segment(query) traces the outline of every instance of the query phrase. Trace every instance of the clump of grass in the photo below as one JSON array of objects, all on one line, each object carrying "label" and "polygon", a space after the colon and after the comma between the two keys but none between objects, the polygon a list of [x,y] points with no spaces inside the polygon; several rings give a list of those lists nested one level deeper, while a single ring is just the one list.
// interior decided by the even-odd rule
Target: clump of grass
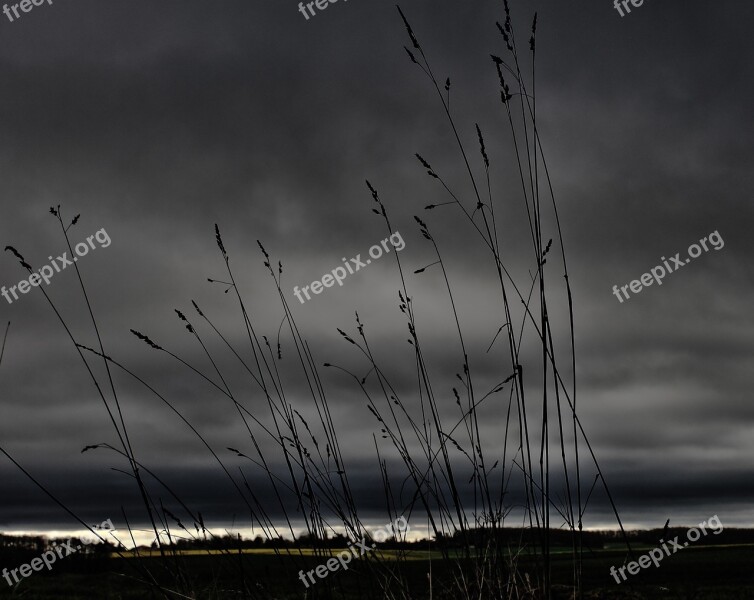
[{"label": "clump of grass", "polygon": [[[359,361],[358,368],[319,362],[282,291],[283,268],[259,242],[263,263],[277,292],[281,321],[265,334],[240,291],[234,266],[217,224],[214,232],[224,274],[208,280],[232,299],[241,321],[242,342],[221,330],[210,312],[191,300],[192,311],[175,309],[176,317],[205,361],[201,367],[144,332],[131,330],[148,348],[176,361],[225,400],[246,433],[218,450],[174,402],[122,362],[107,354],[81,274],[75,266],[97,347],[82,346],[44,289],[40,288],[71,340],[108,413],[118,444],[96,443],[83,449],[109,451],[126,463],[141,496],[160,559],[158,568],[145,557],[132,563],[152,593],[163,597],[218,598],[220,574],[232,574],[236,583],[231,593],[243,598],[262,599],[280,597],[259,567],[227,546],[213,564],[213,584],[199,579],[177,548],[179,540],[205,541],[214,537],[199,510],[192,507],[134,452],[111,371],[123,372],[171,410],[212,457],[247,511],[247,522],[268,541],[291,541],[271,544],[296,598],[303,594],[296,572],[311,568],[311,556],[323,562],[337,553],[328,539],[335,535],[371,540],[352,482],[321,368],[333,369],[350,378],[363,397],[378,430],[372,437],[387,523],[405,515],[413,523],[426,523],[437,558],[431,560],[426,592],[417,593],[406,572],[407,553],[399,546],[395,554],[369,553],[359,562],[367,577],[356,580],[360,598],[552,599],[553,524],[569,530],[572,566],[569,595],[582,598],[583,520],[591,493],[599,482],[612,502],[605,478],[577,414],[573,304],[560,219],[537,124],[535,76],[537,15],[533,18],[526,56],[520,55],[507,0],[502,24],[497,24],[507,54],[490,56],[499,81],[501,106],[509,126],[531,248],[529,258],[533,272],[529,281],[518,281],[504,258],[491,178],[493,162],[480,124],[473,124],[481,164],[476,168],[451,107],[451,79],[441,84],[405,13],[398,7],[410,44],[404,50],[434,89],[468,179],[467,193],[460,192],[420,153],[415,156],[430,179],[449,199],[425,206],[428,216],[414,218],[434,257],[431,263],[412,272],[420,277],[436,268],[449,302],[454,332],[448,352],[457,352],[456,386],[438,383],[425,339],[427,327],[418,320],[408,273],[397,252],[393,254],[400,281],[397,307],[406,323],[415,372],[415,388],[402,390],[367,335],[367,325],[355,314],[355,332],[337,330]],[[444,239],[429,220],[457,210],[451,218],[467,227],[469,243],[479,243],[494,268],[498,307],[487,350],[499,352],[496,383],[483,388],[479,375],[480,354],[465,332]],[[559,293],[568,307],[570,356],[557,356],[551,314]],[[234,366],[241,367],[258,402],[249,409],[247,397],[230,386],[229,366],[214,348],[219,343]],[[305,591],[305,598],[345,598],[342,580],[332,575]],[[373,209],[390,235],[397,232],[376,186],[367,181]],[[483,412],[489,404],[503,411],[499,436],[485,437]],[[228,459],[242,459],[265,483],[264,493],[250,484],[247,470],[232,471]],[[586,446],[595,478],[586,494],[580,451]],[[538,361],[524,365],[522,346],[531,340],[538,346]],[[549,281],[553,264],[563,269],[564,291]],[[70,247],[66,228],[59,207],[51,209]],[[101,361],[105,371],[104,381],[95,375],[91,360]],[[541,397],[527,393],[535,377],[541,381]],[[515,501],[511,481],[516,476],[523,498]],[[509,527],[511,520],[522,527],[512,540]],[[27,270],[32,269],[15,249],[11,249]],[[79,518],[48,492],[73,518]]]}]

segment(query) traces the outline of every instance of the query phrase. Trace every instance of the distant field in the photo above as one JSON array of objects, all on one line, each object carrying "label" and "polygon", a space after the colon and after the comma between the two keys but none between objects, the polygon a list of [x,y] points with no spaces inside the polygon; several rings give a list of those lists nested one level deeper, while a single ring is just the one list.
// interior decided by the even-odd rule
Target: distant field
[{"label": "distant field", "polygon": [[[179,556],[218,556],[231,554],[236,555],[289,556],[318,556],[313,549],[299,549],[282,548],[277,550],[270,548],[247,548],[245,549],[221,550],[212,549],[180,550],[174,552]],[[430,554],[433,559],[439,559],[443,556],[438,552],[420,551],[376,550],[371,553],[385,560],[393,560],[400,555],[406,560],[430,560]],[[160,550],[139,550],[138,554],[134,551],[110,554],[112,559],[155,558],[161,557]],[[348,549],[345,548],[332,548],[329,554],[333,556]]]},{"label": "distant field", "polygon": [[[664,560],[659,568],[649,567],[619,586],[609,574],[610,566],[623,564],[624,551],[608,550],[585,556],[583,574],[587,600],[754,600],[754,545],[720,547],[690,547]],[[256,549],[224,556],[215,551],[186,551],[170,560],[184,568],[193,587],[194,598],[209,599],[244,598],[237,591],[240,586],[239,570],[243,571],[248,581],[268,582],[266,589],[272,597],[282,600],[304,599],[304,587],[295,575],[300,567],[313,568],[322,560],[313,556],[302,557],[279,555],[268,549]],[[51,573],[39,573],[24,581],[15,593],[4,583],[0,589],[0,598],[23,598],[31,600],[85,600],[98,599],[127,600],[153,597],[145,586],[131,579],[130,560],[104,558],[98,561],[72,560],[56,565]],[[354,564],[348,571],[334,573],[316,585],[317,595],[306,598],[348,600],[382,598],[364,562]],[[433,555],[430,562],[427,552],[413,552],[410,560],[399,568],[411,583],[415,600],[429,600],[427,574],[432,567],[434,589],[433,600],[439,599],[440,579],[448,574],[448,569]],[[558,554],[553,560],[553,577],[556,584],[568,581],[571,566],[567,554]],[[162,575],[161,563],[152,552],[147,564],[157,579],[168,585]],[[561,585],[556,588],[555,600],[566,600],[571,594]],[[394,559],[394,552],[381,552],[381,558],[388,561]],[[525,560],[521,570],[527,571]]]}]

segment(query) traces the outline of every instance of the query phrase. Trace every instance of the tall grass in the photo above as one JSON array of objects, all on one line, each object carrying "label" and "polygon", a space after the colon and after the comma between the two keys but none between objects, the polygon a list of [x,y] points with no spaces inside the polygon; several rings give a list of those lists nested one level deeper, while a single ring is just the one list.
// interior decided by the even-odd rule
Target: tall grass
[{"label": "tall grass", "polygon": [[[427,216],[414,218],[434,257],[432,264],[410,273],[397,253],[393,253],[399,281],[398,308],[408,328],[415,378],[412,390],[398,384],[357,313],[354,325],[337,330],[360,364],[358,369],[321,362],[287,300],[282,285],[283,265],[258,244],[280,304],[281,325],[265,334],[241,292],[235,267],[217,224],[214,229],[226,286],[241,322],[240,332],[223,332],[215,317],[192,300],[192,311],[175,310],[178,321],[205,360],[202,367],[143,332],[131,331],[150,348],[176,362],[224,399],[245,433],[219,450],[170,398],[106,351],[83,278],[74,264],[97,347],[83,346],[45,290],[40,287],[75,348],[108,414],[118,444],[91,444],[84,449],[112,452],[126,464],[144,505],[141,517],[123,514],[124,521],[148,521],[161,556],[160,564],[144,560],[132,563],[154,597],[227,598],[217,585],[200,579],[171,542],[177,539],[207,539],[213,536],[200,511],[189,506],[143,458],[137,459],[112,373],[123,373],[168,407],[209,454],[247,511],[247,523],[269,540],[298,540],[291,549],[275,548],[294,598],[346,598],[338,573],[304,590],[295,573],[311,568],[309,547],[322,562],[334,554],[327,537],[342,533],[353,539],[371,538],[350,472],[322,369],[332,369],[350,379],[365,400],[379,432],[371,435],[387,523],[405,515],[413,526],[426,525],[439,558],[433,560],[427,583],[420,591],[408,580],[406,552],[400,550],[389,558],[377,551],[364,556],[360,566],[369,576],[358,580],[360,597],[395,599],[425,598],[512,599],[553,597],[551,529],[565,527],[571,534],[572,575],[568,587],[573,599],[582,595],[583,521],[590,496],[600,483],[621,522],[595,454],[578,416],[573,302],[563,232],[537,124],[536,86],[536,13],[524,52],[517,42],[507,0],[502,23],[497,23],[504,54],[490,56],[498,78],[501,107],[515,152],[519,189],[506,191],[506,197],[520,196],[526,210],[531,280],[517,281],[504,255],[491,175],[492,165],[481,126],[473,125],[478,146],[473,153],[462,140],[471,123],[460,122],[451,109],[451,80],[441,83],[407,17],[398,9],[408,36],[407,55],[433,89],[468,179],[466,192],[459,191],[421,154],[415,155],[434,185],[439,185],[448,201],[426,206]],[[501,321],[492,316],[490,348],[481,353],[465,331],[451,262],[445,252],[445,242],[428,217],[463,222],[470,244],[479,244],[495,272],[495,296]],[[455,331],[446,348],[457,347],[458,383],[449,389],[436,377],[426,331],[414,305],[411,283],[429,267],[440,269]],[[280,582],[268,581],[253,560],[240,560],[231,547],[216,558],[216,573],[234,573],[237,597],[278,598]],[[568,324],[567,356],[556,355],[557,337],[551,319],[553,305],[567,306]],[[485,388],[477,366],[494,345],[503,352],[498,359],[496,384]],[[397,230],[375,185],[367,181],[373,208],[390,236]],[[243,369],[256,399],[250,408],[248,396],[231,387],[229,372],[236,367]],[[504,415],[494,436],[485,433],[483,409],[491,405]],[[525,363],[522,346],[533,341],[539,349],[537,361]],[[66,227],[59,207],[52,209],[70,250],[68,231],[78,217]],[[248,472],[266,483],[265,495],[250,484]],[[505,528],[511,524],[525,527],[513,543]],[[241,457],[249,467],[236,473],[228,462]],[[550,283],[554,268],[562,269],[563,285]],[[535,378],[540,380],[540,397],[530,391]],[[104,377],[94,374],[94,362],[104,365]],[[15,249],[11,250],[31,273],[31,268]],[[588,468],[582,464],[584,448],[589,455]],[[48,491],[71,516],[82,522]]]}]

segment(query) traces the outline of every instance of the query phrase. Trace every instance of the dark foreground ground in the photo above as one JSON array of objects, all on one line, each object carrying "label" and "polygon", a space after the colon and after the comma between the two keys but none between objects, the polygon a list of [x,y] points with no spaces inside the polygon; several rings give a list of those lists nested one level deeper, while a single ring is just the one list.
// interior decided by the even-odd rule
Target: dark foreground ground
[{"label": "dark foreground ground", "polygon": [[[653,565],[618,585],[609,573],[610,566],[623,564],[624,552],[604,551],[584,558],[585,598],[589,600],[754,600],[754,546],[731,547],[692,547],[665,559],[657,569]],[[239,594],[242,571],[248,581],[264,581],[270,598],[311,600],[331,598],[339,600],[377,599],[382,597],[364,565],[352,565],[348,571],[336,571],[307,590],[296,577],[299,568],[311,569],[322,561],[315,558],[299,559],[262,554],[212,556],[200,555],[183,556],[167,560],[171,570],[183,572],[186,582],[182,588],[194,590],[188,597],[206,599],[229,599],[250,597]],[[139,576],[130,563],[139,559],[83,559],[71,557],[53,566],[52,572],[35,573],[13,590],[0,578],[0,598],[22,598],[30,600],[55,599],[67,600],[160,598],[134,579]],[[414,588],[413,599],[430,599],[427,578],[431,563],[424,557],[405,562],[401,567]],[[554,584],[567,584],[571,566],[568,555],[555,556],[553,568]],[[167,586],[174,578],[165,571],[160,558],[145,558],[140,563]],[[438,560],[433,560],[433,599],[454,597],[443,593],[438,579],[448,572]],[[570,599],[570,592],[558,586],[555,597],[559,600]],[[9,562],[5,559],[2,566],[14,568],[27,561]]]}]

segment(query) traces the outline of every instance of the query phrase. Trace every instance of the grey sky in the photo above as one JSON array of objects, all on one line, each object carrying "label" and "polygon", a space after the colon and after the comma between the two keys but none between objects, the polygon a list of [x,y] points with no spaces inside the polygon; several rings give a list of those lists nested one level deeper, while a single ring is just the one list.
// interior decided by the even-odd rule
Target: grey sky
[{"label": "grey sky", "polygon": [[[412,156],[418,151],[471,203],[470,190],[455,145],[430,85],[405,55],[406,33],[392,2],[339,1],[306,21],[293,2],[107,2],[55,0],[11,23],[0,14],[0,171],[3,180],[0,245],[14,245],[37,267],[65,250],[49,207],[62,203],[66,216],[83,215],[70,233],[74,244],[104,227],[113,243],[79,260],[109,352],[174,400],[218,448],[250,446],[232,406],[173,361],[150,350],[128,332],[134,327],[196,364],[205,359],[172,311],[178,308],[194,319],[192,298],[242,345],[241,321],[231,296],[206,278],[225,279],[212,228],[217,222],[261,333],[275,339],[282,315],[255,240],[284,264],[284,291],[319,362],[342,364],[363,375],[366,370],[335,329],[354,331],[353,312],[357,309],[383,359],[404,391],[413,385],[412,353],[397,302],[398,276],[387,256],[301,306],[291,293],[386,237],[363,179],[374,183],[407,245],[400,256],[408,273],[434,260],[411,216],[427,219],[446,256],[481,387],[493,386],[504,375],[485,351],[499,326],[492,265],[452,208],[423,211],[423,206],[447,199]],[[750,408],[754,335],[751,256],[752,72],[750,28],[754,7],[742,1],[647,2],[622,19],[607,0],[572,3],[511,1],[523,47],[533,10],[539,10],[536,110],[564,230],[575,303],[579,413],[627,523],[648,526],[697,521],[718,513],[723,523],[753,525],[749,507],[754,460],[754,409]],[[105,412],[73,348],[37,289],[10,305],[0,298],[0,322],[13,321],[0,377],[0,444],[94,523],[116,516],[121,504],[138,511],[138,498],[110,455],[79,452],[87,444],[115,440]],[[511,143],[489,54],[505,51],[494,22],[502,19],[502,1],[446,2],[409,0],[402,5],[441,79],[452,78],[452,106],[480,176],[474,122],[485,132],[504,232],[502,243],[515,275],[525,283],[532,267]],[[117,379],[138,458],[170,479],[190,501],[221,522],[244,513],[201,446],[171,412],[126,378]],[[341,442],[367,504],[378,477],[370,434],[378,429],[355,385],[340,373],[322,372],[341,426]],[[460,365],[444,282],[432,270],[408,277],[438,381],[446,394]],[[65,527],[70,521],[3,458],[0,527],[9,529]],[[611,293],[716,229],[726,244],[621,304]],[[95,344],[72,270],[66,270],[46,288],[87,345]],[[0,284],[11,287],[26,275],[7,252],[0,261]],[[550,309],[561,344],[566,341],[567,312],[561,300]],[[484,425],[488,441],[499,435],[502,405],[490,407]],[[222,357],[239,389],[251,389],[229,356]],[[611,524],[603,499],[597,499],[592,524]],[[536,349],[524,348],[525,358],[536,361]],[[248,465],[224,453],[230,465]],[[549,281],[562,275],[555,262]]]}]

